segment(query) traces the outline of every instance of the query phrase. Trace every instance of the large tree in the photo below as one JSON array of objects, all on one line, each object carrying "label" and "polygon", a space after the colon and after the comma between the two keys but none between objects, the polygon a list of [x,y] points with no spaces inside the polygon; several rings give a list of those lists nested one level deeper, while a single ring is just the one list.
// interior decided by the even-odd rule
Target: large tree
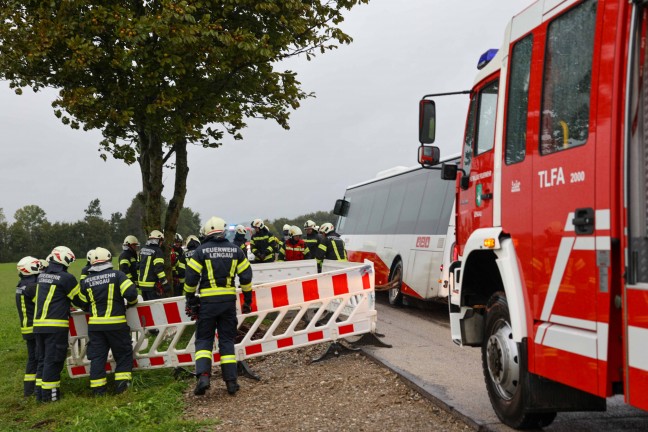
[{"label": "large tree", "polygon": [[226,133],[239,140],[247,118],[256,117],[274,120],[284,128],[288,128],[289,115],[309,93],[302,90],[294,72],[282,69],[280,61],[303,53],[307,58],[352,40],[336,26],[343,21],[342,11],[369,0],[214,0],[210,1],[146,0],[38,0],[20,1],[6,0],[0,3],[0,78],[7,79],[18,94],[27,86],[37,91],[44,86],[60,90],[52,106],[62,122],[74,128],[101,129],[104,138],[101,145],[103,159],[108,154],[129,164],[137,162],[140,167],[145,206],[144,228],[161,228],[162,171],[174,154],[175,177],[174,192],[167,209],[164,226],[168,243],[175,232],[186,191],[188,143],[217,148]]}]

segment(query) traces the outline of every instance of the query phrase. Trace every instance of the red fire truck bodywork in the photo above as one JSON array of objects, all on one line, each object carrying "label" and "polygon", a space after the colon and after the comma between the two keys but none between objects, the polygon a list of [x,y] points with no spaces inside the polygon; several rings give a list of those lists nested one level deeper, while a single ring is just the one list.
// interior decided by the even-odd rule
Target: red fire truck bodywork
[{"label": "red fire truck bodywork", "polygon": [[546,0],[536,2],[512,20],[506,31],[504,44],[492,61],[480,73],[471,92],[462,159],[457,175],[456,230],[460,259],[453,264],[450,309],[453,339],[460,345],[481,346],[487,386],[493,407],[502,421],[516,428],[544,426],[552,421],[557,411],[605,409],[605,398],[622,391],[628,404],[648,410],[648,210],[648,89],[644,88],[644,69],[648,64],[646,43],[647,7],[639,1],[615,0]]}]

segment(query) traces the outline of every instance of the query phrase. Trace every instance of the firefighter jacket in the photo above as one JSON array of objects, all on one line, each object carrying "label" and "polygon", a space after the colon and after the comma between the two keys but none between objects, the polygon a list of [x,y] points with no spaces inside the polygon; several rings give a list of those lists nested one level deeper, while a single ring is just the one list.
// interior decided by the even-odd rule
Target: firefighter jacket
[{"label": "firefighter jacket", "polygon": [[201,303],[208,302],[214,302],[236,301],[235,275],[238,275],[241,288],[246,298],[251,296],[252,269],[243,251],[223,237],[218,238],[212,237],[207,238],[203,244],[197,248],[194,254],[187,264],[187,270],[184,288],[185,294],[192,295],[199,293]]},{"label": "firefighter jacket", "polygon": [[182,247],[173,246],[172,249],[170,258],[172,267],[172,274],[174,279],[177,279],[180,284],[184,284],[186,268],[186,261],[185,254]]},{"label": "firefighter jacket", "polygon": [[236,233],[232,243],[239,247],[245,252],[247,257],[247,249],[246,244],[247,242],[245,234]]},{"label": "firefighter jacket", "polygon": [[153,291],[158,280],[163,285],[167,284],[164,268],[164,257],[161,247],[156,243],[148,242],[140,251],[140,259],[138,271],[138,284],[140,289],[144,291]]},{"label": "firefighter jacket", "polygon": [[130,281],[137,284],[138,278],[138,271],[139,261],[138,256],[136,251],[129,247],[126,247],[121,253],[119,257],[119,270],[124,273]]},{"label": "firefighter jacket", "polygon": [[67,268],[61,264],[50,260],[48,267],[37,277],[36,302],[34,313],[34,333],[52,333],[62,331],[68,331],[69,326],[70,308],[74,300],[79,304],[78,295],[80,291],[80,287],[75,277],[67,272]]},{"label": "firefighter jacket", "polygon": [[24,340],[33,338],[33,324],[35,301],[37,282],[37,275],[21,276],[16,288],[16,304],[20,321],[21,331]]},{"label": "firefighter jacket", "polygon": [[311,252],[303,239],[296,240],[289,238],[282,246],[279,252],[279,261],[291,261],[302,260],[311,258]]},{"label": "firefighter jacket", "polygon": [[87,278],[81,282],[79,297],[90,312],[88,331],[105,331],[127,329],[128,327],[125,314],[126,310],[125,301],[130,307],[138,303],[138,295],[136,287],[124,272],[112,269],[112,263],[103,263],[91,267]]},{"label": "firefighter jacket", "polygon": [[315,255],[320,243],[323,241],[323,236],[318,233],[314,230],[313,230],[310,235],[305,234],[302,238],[310,250],[312,255]]},{"label": "firefighter jacket", "polygon": [[324,259],[340,261],[348,261],[344,242],[336,232],[332,231],[325,237],[318,247],[317,259],[320,264]]},{"label": "firefighter jacket", "polygon": [[279,240],[273,234],[269,232],[268,228],[264,227],[252,236],[250,243],[251,247],[251,252],[256,256],[256,261],[269,262],[273,262],[275,258],[274,254],[278,249]]}]

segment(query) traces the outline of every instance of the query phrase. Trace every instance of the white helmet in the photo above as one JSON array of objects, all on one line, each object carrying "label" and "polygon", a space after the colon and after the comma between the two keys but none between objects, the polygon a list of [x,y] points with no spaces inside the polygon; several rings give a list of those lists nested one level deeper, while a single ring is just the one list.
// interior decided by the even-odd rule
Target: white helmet
[{"label": "white helmet", "polygon": [[213,216],[205,223],[203,230],[205,236],[211,236],[215,235],[219,237],[224,235],[224,234],[227,229],[227,225],[225,221],[221,218]]},{"label": "white helmet", "polygon": [[17,269],[20,274],[25,276],[30,275],[34,275],[40,273],[43,267],[40,260],[31,256],[26,256],[20,260],[17,264]]},{"label": "white helmet", "polygon": [[292,236],[301,236],[302,234],[302,233],[301,229],[297,226],[292,226],[291,228],[290,226],[289,235]]},{"label": "white helmet", "polygon": [[50,261],[54,261],[67,267],[76,259],[74,254],[68,247],[62,246],[57,246],[52,250],[51,255]]},{"label": "white helmet", "polygon": [[164,235],[161,231],[157,230],[152,230],[149,235],[149,239],[156,239],[163,240],[164,236]]},{"label": "white helmet", "polygon": [[197,243],[200,244],[200,240],[194,235],[189,235],[186,240],[186,246],[188,246],[192,241]]},{"label": "white helmet", "polygon": [[266,226],[265,225],[262,219],[255,219],[251,224],[252,227],[255,228],[262,229]]},{"label": "white helmet", "polygon": [[304,224],[304,228],[307,229],[309,228],[314,229],[316,228],[316,224],[315,222],[311,220],[307,220]]},{"label": "white helmet", "polygon": [[38,260],[40,261],[42,269],[43,271],[47,266],[48,268],[49,263],[48,259],[42,259]]},{"label": "white helmet", "polygon": [[91,262],[93,254],[94,254],[94,249],[92,249],[88,251],[86,257],[88,262]]},{"label": "white helmet", "polygon": [[179,243],[183,242],[183,237],[178,233],[176,233],[175,236],[175,242],[181,242]]},{"label": "white helmet", "polygon": [[247,230],[246,230],[245,226],[238,224],[240,225],[236,225],[235,229],[238,234],[246,234]]},{"label": "white helmet", "polygon": [[139,245],[139,241],[138,240],[135,236],[131,235],[127,235],[129,236],[126,236],[123,242],[123,245]]},{"label": "white helmet", "polygon": [[327,234],[335,230],[333,224],[327,222],[327,223],[322,224],[319,229],[319,232],[325,234]]},{"label": "white helmet", "polygon": [[288,224],[284,224],[283,229],[283,231],[290,231],[291,227],[292,226]]},{"label": "white helmet", "polygon": [[93,265],[105,262],[109,262],[112,258],[111,252],[106,249],[101,247],[96,247],[92,252],[91,264]]}]

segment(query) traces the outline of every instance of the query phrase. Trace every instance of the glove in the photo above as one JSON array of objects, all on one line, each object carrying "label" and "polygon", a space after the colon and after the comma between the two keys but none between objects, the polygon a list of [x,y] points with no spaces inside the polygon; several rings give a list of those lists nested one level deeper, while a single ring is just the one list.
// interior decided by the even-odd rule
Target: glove
[{"label": "glove", "polygon": [[252,298],[251,292],[245,292],[244,295],[244,302],[242,306],[242,314],[246,314],[251,312],[251,308]]},{"label": "glove", "polygon": [[197,319],[199,315],[200,305],[200,299],[194,295],[187,295],[186,298],[185,312],[188,317],[193,321]]},{"label": "glove", "polygon": [[132,304],[128,303],[126,304],[126,308],[128,309],[130,308],[137,307],[138,303],[139,302],[136,302]]}]

